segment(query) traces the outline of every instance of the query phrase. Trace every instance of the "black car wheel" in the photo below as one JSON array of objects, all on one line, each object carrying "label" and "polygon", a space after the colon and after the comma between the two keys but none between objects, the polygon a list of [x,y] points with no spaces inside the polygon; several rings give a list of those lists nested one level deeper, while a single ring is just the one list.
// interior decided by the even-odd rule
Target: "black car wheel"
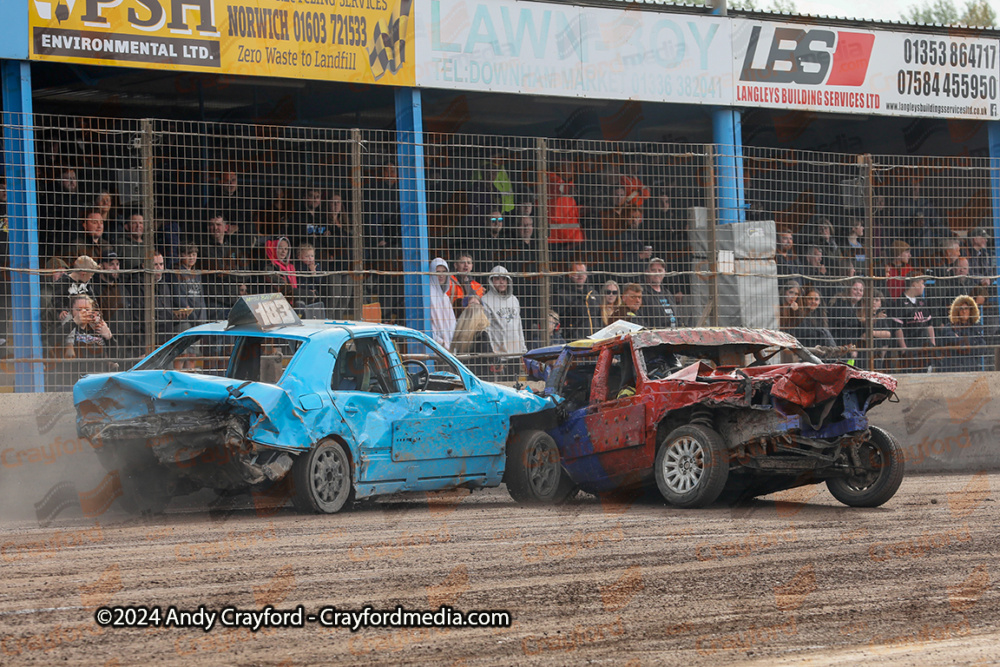
[{"label": "black car wheel", "polygon": [[655,473],[657,485],[665,500],[678,507],[687,508],[703,507],[716,501],[722,492],[728,478],[729,464],[723,438],[711,428],[698,424],[691,424],[677,427],[664,439],[657,451],[655,462]]},{"label": "black car wheel", "polygon": [[902,482],[904,471],[904,463],[903,452],[893,436],[883,429],[872,426],[868,440],[857,447],[857,455],[863,470],[849,477],[828,479],[826,483],[829,491],[836,499],[846,505],[854,507],[878,507],[893,497]]},{"label": "black car wheel", "polygon": [[324,440],[307,452],[298,456],[294,462],[292,470],[294,486],[293,504],[299,511],[331,514],[339,511],[354,497],[354,490],[352,485],[350,457],[342,444],[334,440]]},{"label": "black car wheel", "polygon": [[559,451],[554,441],[547,433],[540,431],[528,431],[514,435],[508,453],[505,480],[508,492],[515,501],[522,504],[556,504],[566,501],[575,489],[573,482],[562,470]]}]

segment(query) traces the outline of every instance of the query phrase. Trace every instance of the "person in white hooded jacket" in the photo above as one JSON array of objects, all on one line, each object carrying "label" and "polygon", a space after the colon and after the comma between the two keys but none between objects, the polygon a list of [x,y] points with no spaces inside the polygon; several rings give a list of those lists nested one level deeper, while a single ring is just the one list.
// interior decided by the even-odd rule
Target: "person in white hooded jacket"
[{"label": "person in white hooded jacket", "polygon": [[450,349],[456,326],[456,318],[451,299],[447,293],[450,279],[449,266],[445,260],[439,257],[433,259],[430,264],[431,270],[437,274],[431,277],[430,295],[432,338],[446,349]]},{"label": "person in white hooded jacket", "polygon": [[[526,352],[526,348],[520,312],[520,304],[513,292],[512,281],[505,266],[497,265],[492,269],[487,293],[482,297],[482,306],[489,320],[487,332],[493,353],[518,356]],[[494,365],[503,367],[506,360],[497,360]]]}]

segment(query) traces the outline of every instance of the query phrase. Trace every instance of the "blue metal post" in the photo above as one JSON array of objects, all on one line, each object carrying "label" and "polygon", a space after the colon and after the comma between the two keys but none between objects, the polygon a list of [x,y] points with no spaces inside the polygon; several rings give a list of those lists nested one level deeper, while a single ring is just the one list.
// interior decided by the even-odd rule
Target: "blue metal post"
[{"label": "blue metal post", "polygon": [[744,222],[746,218],[743,172],[743,153],[741,123],[741,111],[729,108],[712,108],[713,142],[717,144],[716,161],[716,178],[719,197],[717,209],[718,223],[723,224]]},{"label": "blue metal post", "polygon": [[[1000,267],[1000,121],[989,121],[988,126],[988,138],[990,157],[990,175],[992,206],[992,222],[995,258],[994,268]],[[997,299],[1000,300],[1000,280],[996,280]]]},{"label": "blue metal post", "polygon": [[[26,61],[0,60],[3,103],[2,113],[8,220],[8,235],[11,276],[14,355],[18,358],[42,359],[42,349],[40,322],[40,307],[37,208],[30,63]],[[15,364],[15,392],[44,392],[43,364],[39,362],[20,362]]]},{"label": "blue metal post", "polygon": [[[716,159],[716,180],[719,197],[717,205],[717,216],[719,224],[726,224],[745,221],[745,202],[743,172],[743,153],[740,111],[724,107],[712,107],[713,142],[717,145]],[[717,0],[712,3],[711,15],[727,16],[727,0]]]},{"label": "blue metal post", "polygon": [[430,314],[430,287],[426,197],[423,142],[421,94],[419,90],[399,88],[395,94],[398,167],[402,229],[405,305],[407,326],[427,333],[431,333]]}]

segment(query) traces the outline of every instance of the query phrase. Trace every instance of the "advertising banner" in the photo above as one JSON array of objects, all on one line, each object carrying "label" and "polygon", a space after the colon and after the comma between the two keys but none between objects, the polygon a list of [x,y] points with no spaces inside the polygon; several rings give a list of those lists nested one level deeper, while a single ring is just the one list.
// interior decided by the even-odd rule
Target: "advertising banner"
[{"label": "advertising banner", "polygon": [[995,39],[837,28],[733,19],[734,106],[741,107],[768,107],[833,113],[987,119],[1000,119],[997,96],[998,44]]},{"label": "advertising banner", "polygon": [[414,84],[412,0],[29,0],[30,59],[170,70],[212,72],[235,75],[281,77],[409,86]]},{"label": "advertising banner", "polygon": [[422,87],[592,98],[725,105],[732,103],[732,83],[730,22],[726,18],[620,9],[587,8],[564,4],[498,0],[416,0],[417,85]]}]

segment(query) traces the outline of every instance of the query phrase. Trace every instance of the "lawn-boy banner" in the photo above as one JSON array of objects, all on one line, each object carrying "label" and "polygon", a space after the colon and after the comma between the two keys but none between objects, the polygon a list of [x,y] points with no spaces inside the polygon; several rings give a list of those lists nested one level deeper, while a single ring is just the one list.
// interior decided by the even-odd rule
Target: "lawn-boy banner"
[{"label": "lawn-boy banner", "polygon": [[27,0],[30,4],[30,59],[186,71],[209,71],[235,75],[266,76],[413,86],[413,0]]},{"label": "lawn-boy banner", "polygon": [[992,39],[826,27],[733,19],[734,106],[741,107],[767,107],[841,113],[988,119],[1000,118],[997,96],[998,40]]},{"label": "lawn-boy banner", "polygon": [[424,87],[547,95],[726,105],[732,102],[730,21],[725,18],[621,9],[579,7],[563,3],[519,2],[515,0],[416,0],[417,85]]}]

